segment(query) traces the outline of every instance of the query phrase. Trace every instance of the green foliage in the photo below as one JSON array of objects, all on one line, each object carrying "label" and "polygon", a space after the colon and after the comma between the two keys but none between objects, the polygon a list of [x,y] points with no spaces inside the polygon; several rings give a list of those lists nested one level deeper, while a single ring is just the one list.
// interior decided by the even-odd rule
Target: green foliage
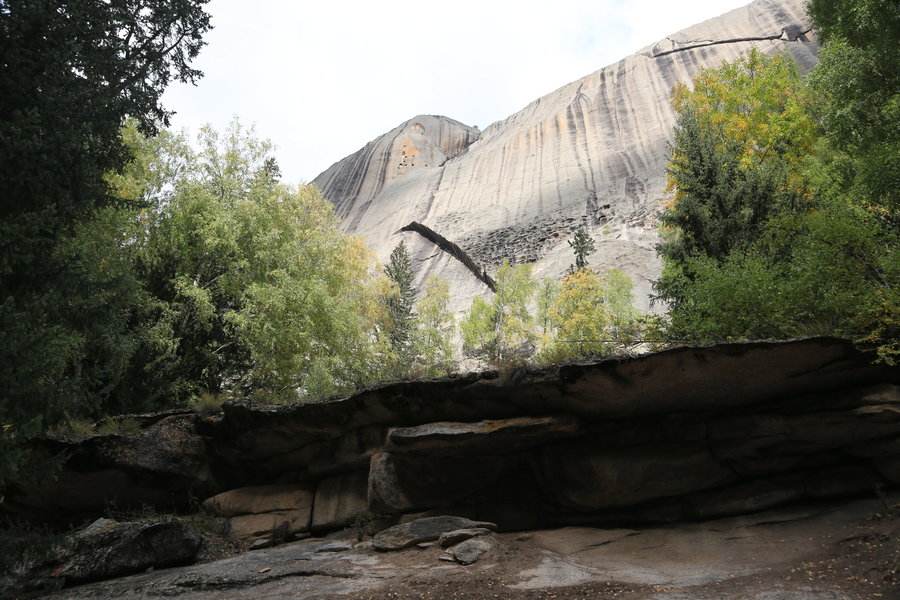
[{"label": "green foliage", "polygon": [[875,209],[895,227],[900,226],[900,82],[900,5],[890,0],[813,0],[808,7],[817,29],[825,43],[819,55],[819,63],[811,75],[810,81],[816,100],[816,114],[831,145],[840,157],[840,167],[849,195]]},{"label": "green foliage", "polygon": [[[194,154],[183,140],[168,133],[136,150],[137,162],[117,184],[124,189],[143,190],[143,201],[152,207],[142,212],[143,236],[136,267],[160,307],[152,327],[159,337],[142,347],[144,354],[129,388],[144,397],[182,403],[201,393],[217,394],[238,392],[272,400],[297,398],[298,393],[316,397],[355,388],[372,380],[380,364],[373,330],[377,300],[370,272],[371,257],[358,240],[340,234],[330,204],[311,186],[293,188],[277,184],[268,145],[234,123],[224,136],[206,128],[200,135],[199,151]],[[168,173],[170,178],[160,187],[159,172]]]},{"label": "green foliage", "polygon": [[505,260],[496,274],[496,291],[490,303],[479,297],[475,298],[468,314],[460,325],[464,352],[471,356],[482,357],[494,365],[521,363],[531,353],[535,339],[531,316],[528,307],[536,287],[531,277],[531,267],[527,265],[511,265]]},{"label": "green foliage", "polygon": [[802,335],[835,335],[856,336],[867,328],[871,316],[890,298],[897,298],[900,253],[897,236],[886,234],[866,211],[836,201],[801,216],[773,221],[765,239],[746,252],[733,252],[723,262],[707,257],[694,258],[687,264],[693,278],[681,277],[683,302],[672,313],[671,333],[678,338],[705,340],[790,337]]},{"label": "green foliage", "polygon": [[583,269],[587,267],[587,257],[595,251],[595,243],[592,237],[588,233],[586,228],[582,225],[575,233],[572,240],[568,240],[568,244],[573,250],[575,258],[575,265],[571,270]]},{"label": "green foliage", "polygon": [[[897,72],[897,6],[875,0],[861,2],[813,1],[813,13],[827,42],[807,87],[783,61],[755,56],[701,74],[692,92],[684,88],[676,93],[675,105],[679,114],[669,178],[676,197],[664,215],[663,273],[655,287],[670,308],[668,335],[673,338],[704,340],[787,337],[818,334],[843,335],[876,347],[882,359],[891,363],[900,354],[898,296],[900,285],[900,238],[896,196],[900,149]],[[880,18],[888,32],[871,30]]]},{"label": "green foliage", "polygon": [[541,362],[555,363],[578,358],[604,356],[625,351],[634,344],[638,337],[637,313],[632,304],[632,282],[624,272],[616,269],[610,270],[602,277],[587,269],[580,269],[564,277],[559,291],[549,309],[548,314],[554,336],[548,336],[540,355]]},{"label": "green foliage", "polygon": [[119,133],[126,115],[135,119],[146,133],[167,122],[168,114],[158,100],[171,80],[195,81],[201,74],[189,65],[203,45],[202,36],[210,27],[203,0],[56,3],[15,0],[0,4],[0,199],[0,326],[5,341],[0,356],[0,422],[12,427],[18,440],[23,432],[75,416],[122,409],[113,394],[144,334],[143,323],[154,307],[131,269],[137,226],[132,230],[104,180],[104,174],[121,168],[130,157]]},{"label": "green foliage", "polygon": [[418,322],[415,337],[416,361],[418,371],[423,375],[433,377],[447,374],[453,369],[454,355],[452,343],[455,330],[455,320],[449,309],[449,286],[445,280],[432,276],[426,282],[423,296],[417,304]]},{"label": "green foliage", "polygon": [[[203,74],[189,65],[203,46],[202,36],[210,29],[210,18],[203,9],[208,0],[92,2],[59,3],[10,0],[0,7],[0,51],[4,67],[0,72],[0,195],[3,199],[3,280],[14,271],[17,278],[32,275],[18,271],[22,263],[39,268],[42,256],[24,256],[24,252],[48,247],[75,220],[90,216],[91,210],[111,200],[103,184],[103,173],[122,167],[129,157],[118,133],[126,115],[138,119],[144,132],[155,132],[158,123],[167,124],[170,114],[158,102],[171,80],[194,82]],[[28,243],[26,250],[11,244]]]},{"label": "green foliage", "polygon": [[[670,188],[675,192],[674,200],[661,217],[664,241],[658,249],[664,258],[682,263],[694,255],[706,255],[721,259],[734,249],[745,248],[758,238],[769,217],[780,212],[800,210],[805,205],[806,181],[791,168],[802,164],[814,142],[812,121],[804,110],[806,97],[802,83],[792,63],[785,57],[767,58],[754,50],[746,58],[700,73],[692,90],[682,86],[676,90],[673,103],[678,113],[672,159],[668,168]],[[661,297],[668,302],[679,301],[666,278],[658,288]]]},{"label": "green foliage", "polygon": [[550,278],[545,278],[539,283],[537,294],[537,317],[542,336],[547,336],[550,332],[552,328],[552,323],[550,311],[555,302],[560,290],[559,282]]},{"label": "green foliage", "polygon": [[414,285],[414,276],[411,260],[404,241],[401,241],[394,249],[384,270],[385,274],[393,284],[393,290],[386,300],[390,321],[390,338],[393,349],[402,364],[408,365],[413,350],[411,346],[412,333],[416,325],[416,317],[414,312],[416,291]]}]

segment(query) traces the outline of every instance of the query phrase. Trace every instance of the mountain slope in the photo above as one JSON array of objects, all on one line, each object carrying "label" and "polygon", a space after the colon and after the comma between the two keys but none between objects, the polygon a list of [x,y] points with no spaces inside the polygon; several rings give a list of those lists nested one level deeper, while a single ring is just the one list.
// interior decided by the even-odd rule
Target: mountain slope
[{"label": "mountain slope", "polygon": [[323,172],[313,181],[335,205],[346,231],[362,235],[383,259],[404,235],[413,249],[421,281],[432,272],[450,280],[457,311],[466,308],[474,295],[489,291],[464,265],[415,232],[397,232],[414,220],[460,246],[474,261],[492,272],[503,258],[534,264],[537,276],[560,276],[573,260],[565,241],[576,227],[585,222],[598,242],[590,263],[598,268],[620,267],[634,278],[637,305],[647,309],[652,282],[661,267],[653,249],[657,239],[655,215],[665,196],[665,170],[675,116],[669,101],[674,84],[689,81],[701,70],[735,58],[755,47],[766,53],[789,52],[804,70],[814,65],[817,49],[802,0],[757,0],[750,5],[689,28],[538,99],[511,116],[490,126],[482,132],[442,116],[420,116],[409,120]]}]

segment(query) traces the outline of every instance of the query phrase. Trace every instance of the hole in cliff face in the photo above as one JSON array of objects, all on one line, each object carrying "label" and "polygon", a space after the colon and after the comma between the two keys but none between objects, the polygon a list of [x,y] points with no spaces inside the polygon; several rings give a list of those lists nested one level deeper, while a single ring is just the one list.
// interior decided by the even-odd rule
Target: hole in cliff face
[{"label": "hole in cliff face", "polygon": [[415,123],[411,126],[411,130],[415,133],[422,135],[425,135],[426,129],[425,131],[425,127],[419,122]]}]

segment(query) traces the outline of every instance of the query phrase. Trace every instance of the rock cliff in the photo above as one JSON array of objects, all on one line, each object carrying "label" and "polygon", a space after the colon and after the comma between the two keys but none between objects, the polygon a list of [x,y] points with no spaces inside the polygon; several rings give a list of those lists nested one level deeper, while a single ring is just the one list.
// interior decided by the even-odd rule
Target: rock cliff
[{"label": "rock cliff", "polygon": [[410,119],[329,168],[313,181],[335,205],[346,231],[362,235],[384,260],[401,238],[412,246],[420,280],[435,273],[451,281],[456,311],[466,309],[474,295],[487,293],[487,287],[464,265],[415,231],[398,232],[413,221],[421,224],[459,246],[471,260],[492,272],[501,260],[535,263],[537,276],[560,276],[572,261],[565,239],[583,222],[598,242],[590,263],[599,268],[620,267],[633,277],[638,307],[647,309],[651,282],[657,275],[655,214],[665,196],[665,170],[675,117],[669,99],[675,83],[690,81],[700,69],[733,60],[754,47],[768,53],[788,52],[804,70],[814,65],[817,49],[802,0],[758,0],[746,6],[682,31],[530,103],[520,111],[480,131],[445,117],[422,115]]},{"label": "rock cliff", "polygon": [[280,535],[318,533],[362,522],[387,523],[413,513],[452,514],[497,523],[502,530],[573,524],[629,524],[701,519],[752,512],[796,501],[869,494],[900,482],[900,369],[870,364],[870,358],[842,340],[819,338],[789,342],[731,344],[700,348],[681,348],[635,358],[607,360],[499,376],[491,372],[438,380],[394,383],[331,402],[285,407],[226,405],[222,415],[207,417],[184,413],[139,417],[140,434],[95,436],[81,441],[44,440],[35,446],[60,466],[59,477],[10,493],[4,506],[45,516],[96,516],[108,506],[188,509],[193,501],[226,492],[205,502],[208,509],[230,520],[233,533],[245,539],[280,531]]}]

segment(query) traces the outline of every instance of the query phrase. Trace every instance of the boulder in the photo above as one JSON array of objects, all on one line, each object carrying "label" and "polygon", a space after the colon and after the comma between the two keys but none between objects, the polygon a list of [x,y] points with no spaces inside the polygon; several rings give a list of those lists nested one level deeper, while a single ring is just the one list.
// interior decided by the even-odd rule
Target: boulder
[{"label": "boulder", "polygon": [[872,397],[858,399],[865,405],[837,411],[818,411],[805,414],[781,414],[773,413],[737,416],[712,421],[709,426],[709,439],[715,455],[721,460],[726,460],[744,475],[758,475],[811,466],[806,457],[821,455],[829,451],[879,441],[900,431],[900,414],[893,403],[875,404]]},{"label": "boulder", "polygon": [[47,519],[100,514],[110,505],[123,509],[151,506],[161,509],[187,508],[198,494],[203,496],[215,491],[218,486],[210,467],[211,460],[204,437],[196,429],[195,414],[165,413],[155,419],[148,416],[139,416],[140,430],[132,434],[96,434],[80,440],[44,438],[32,441],[34,456],[43,456],[58,469],[58,476],[27,484],[8,498],[8,506],[28,512],[39,512]]},{"label": "boulder", "polygon": [[459,516],[438,516],[422,518],[391,527],[376,534],[373,540],[373,546],[376,550],[385,551],[398,550],[426,542],[438,540],[442,534],[455,530],[481,528],[493,531],[497,528],[493,523],[474,521]]},{"label": "boulder", "polygon": [[[349,397],[320,403],[273,407],[254,407],[238,404],[225,404],[223,418],[209,430],[212,451],[223,460],[222,470],[258,476],[269,473],[268,463],[276,464],[281,471],[303,464],[302,448],[315,454],[336,440],[357,431],[378,432],[378,426],[406,427],[438,422],[472,422],[562,413],[592,424],[608,420],[746,409],[775,401],[785,408],[810,406],[809,395],[897,380],[896,368],[873,365],[870,358],[847,341],[833,338],[815,338],[781,342],[753,342],[677,348],[637,357],[608,359],[523,372],[514,379],[501,381],[496,372],[474,373],[438,380],[399,382],[374,387]],[[366,455],[369,441],[357,447]],[[294,452],[299,453],[289,461],[280,460]]]},{"label": "boulder", "polygon": [[878,472],[887,480],[894,485],[900,485],[900,455],[895,456],[891,456],[879,459],[875,463]]},{"label": "boulder", "polygon": [[438,540],[439,545],[443,548],[453,546],[459,543],[472,538],[490,534],[492,531],[486,528],[480,527],[476,528],[468,528],[455,530],[447,532],[441,534]]},{"label": "boulder", "polygon": [[316,489],[311,527],[315,531],[320,531],[339,528],[349,525],[368,512],[367,492],[368,488],[368,470],[348,473],[329,477],[321,481]]},{"label": "boulder", "polygon": [[200,536],[181,522],[175,521],[145,523],[141,522],[119,522],[109,519],[101,518],[72,536],[63,547],[55,560],[52,575],[63,579],[66,585],[106,579],[143,571],[149,568],[158,568],[189,564],[194,562],[202,543]]},{"label": "boulder", "polygon": [[448,552],[458,564],[467,565],[472,564],[479,560],[482,556],[493,548],[494,542],[490,538],[480,537],[475,537],[462,542],[450,548]]}]

